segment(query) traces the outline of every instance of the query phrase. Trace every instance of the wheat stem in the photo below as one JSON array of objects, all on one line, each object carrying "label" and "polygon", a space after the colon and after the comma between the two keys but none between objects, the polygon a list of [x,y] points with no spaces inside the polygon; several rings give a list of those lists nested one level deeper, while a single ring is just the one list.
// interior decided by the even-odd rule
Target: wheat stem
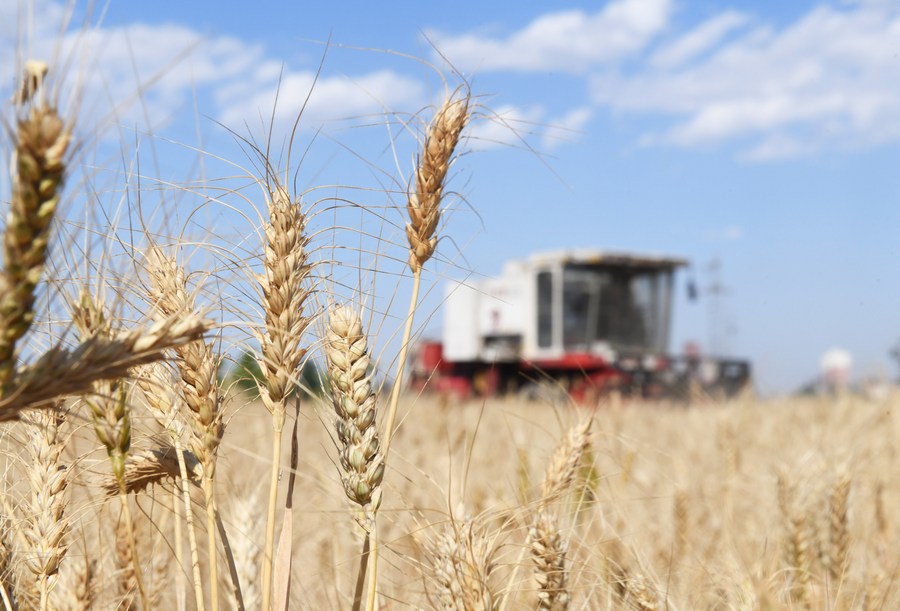
[{"label": "wheat stem", "polygon": [[384,427],[384,450],[383,455],[386,463],[388,457],[391,444],[393,438],[394,426],[403,380],[410,341],[412,333],[415,312],[417,308],[421,281],[421,269],[414,272],[411,298],[398,359],[397,371],[389,400],[388,410]]},{"label": "wheat stem", "polygon": [[175,575],[176,604],[178,611],[185,611],[186,607],[186,587],[184,575],[184,561],[183,538],[182,515],[180,509],[181,500],[179,496],[177,485],[172,492],[172,509],[174,516],[174,543],[177,569]]},{"label": "wheat stem", "polygon": [[131,562],[134,569],[134,576],[141,600],[142,604],[142,609],[149,609],[151,608],[143,580],[141,565],[139,560],[133,522],[128,501],[127,493],[125,487],[124,478],[120,482],[120,492],[119,496],[121,504],[128,545],[130,549]]},{"label": "wheat stem", "polygon": [[[414,316],[417,306],[421,280],[421,266],[413,272],[413,286],[409,309],[400,350],[397,371],[390,397],[387,417],[384,429],[385,444],[384,442],[383,460],[386,464],[390,448],[393,430],[403,379],[408,350],[412,332]],[[369,584],[366,611],[372,611],[376,609],[377,570],[378,566],[377,562],[378,552],[376,530],[377,532],[377,507],[373,510],[371,528],[368,533],[369,541]]]},{"label": "wheat stem", "polygon": [[[282,441],[281,430],[273,423],[274,433],[272,455],[272,467],[270,475],[270,480],[267,511],[267,524],[265,544],[263,559],[262,582],[262,611],[269,611],[270,607],[274,554],[275,525],[278,487],[280,476],[280,460]],[[281,428],[283,429],[283,419]]]},{"label": "wheat stem", "polygon": [[196,607],[198,611],[205,611],[205,606],[200,565],[199,550],[194,525],[194,519],[189,486],[188,471],[179,439],[173,439],[176,450],[176,454],[181,475],[180,482],[182,498],[185,511],[185,517],[191,554],[191,561]]}]

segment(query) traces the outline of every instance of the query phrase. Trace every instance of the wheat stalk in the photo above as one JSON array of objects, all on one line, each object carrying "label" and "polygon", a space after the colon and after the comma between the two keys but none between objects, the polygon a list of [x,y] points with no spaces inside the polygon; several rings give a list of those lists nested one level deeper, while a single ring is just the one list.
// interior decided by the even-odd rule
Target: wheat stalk
[{"label": "wheat stalk", "polygon": [[[386,462],[394,434],[394,424],[401,391],[415,314],[417,310],[423,265],[433,254],[437,244],[436,234],[447,173],[452,162],[462,132],[469,120],[469,96],[467,92],[460,97],[448,96],[436,113],[428,129],[415,172],[414,189],[410,189],[407,196],[407,210],[409,217],[406,232],[409,244],[409,266],[413,273],[413,285],[397,362],[397,369],[390,397],[383,431],[384,443],[383,457]],[[371,531],[370,568],[369,586],[366,611],[374,611],[376,605],[378,561],[377,536],[377,521],[373,515],[374,524]]]},{"label": "wheat stalk", "polygon": [[[133,525],[129,521],[124,512],[116,524],[115,534],[114,557],[118,578],[116,582],[118,589],[119,601],[115,608],[125,611],[131,611],[135,609],[135,596],[143,587],[140,576],[140,568],[134,561],[137,556],[136,541]],[[145,603],[143,609],[149,609],[149,604]]]},{"label": "wheat stalk", "polygon": [[265,332],[260,339],[262,357],[259,363],[265,380],[259,386],[262,401],[272,416],[273,436],[272,461],[267,514],[266,542],[264,550],[262,576],[262,610],[269,611],[271,603],[274,550],[275,518],[283,432],[286,416],[286,400],[296,387],[296,374],[306,354],[306,349],[302,344],[303,336],[311,321],[310,317],[305,311],[305,303],[310,293],[307,281],[311,269],[307,249],[309,239],[306,233],[306,218],[299,201],[292,201],[289,192],[272,175],[266,191],[269,219],[265,227],[264,273],[259,278],[265,315]]},{"label": "wheat stalk", "polygon": [[[218,610],[218,589],[215,483],[216,456],[224,428],[217,382],[218,360],[214,357],[212,344],[199,340],[175,348],[176,361],[180,374],[180,386],[184,400],[191,413],[191,437],[188,445],[203,467],[202,484],[206,503],[211,607],[213,611]],[[147,266],[152,288],[150,296],[155,306],[162,316],[196,312],[194,300],[189,294],[184,270],[174,258],[165,256],[158,247],[151,247],[147,254]]]},{"label": "wheat stalk", "polygon": [[433,255],[437,242],[436,233],[447,173],[453,159],[461,134],[469,119],[469,95],[460,97],[449,96],[436,113],[428,129],[415,172],[415,188],[408,193],[407,211],[410,219],[406,229],[409,245],[409,266],[413,273],[413,288],[397,365],[397,373],[391,395],[384,429],[385,443],[384,455],[386,460],[392,439],[397,404],[402,387],[404,371],[417,303],[423,265]]}]

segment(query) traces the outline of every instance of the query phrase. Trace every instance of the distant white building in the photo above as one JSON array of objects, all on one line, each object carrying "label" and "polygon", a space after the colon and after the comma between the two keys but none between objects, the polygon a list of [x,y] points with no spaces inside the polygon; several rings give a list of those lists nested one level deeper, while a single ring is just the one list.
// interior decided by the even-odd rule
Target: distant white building
[{"label": "distant white building", "polygon": [[827,390],[832,391],[840,391],[846,389],[849,382],[852,363],[852,355],[847,351],[840,348],[831,348],[824,352],[820,359],[820,365],[823,381]]}]

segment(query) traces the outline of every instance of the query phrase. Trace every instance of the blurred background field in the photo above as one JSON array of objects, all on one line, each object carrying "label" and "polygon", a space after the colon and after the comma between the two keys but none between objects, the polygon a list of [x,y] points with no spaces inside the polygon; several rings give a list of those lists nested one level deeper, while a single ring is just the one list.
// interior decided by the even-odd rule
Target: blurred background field
[{"label": "blurred background field", "polygon": [[[527,544],[529,515],[555,446],[577,420],[592,418],[592,443],[581,462],[573,489],[561,501],[562,533],[569,541],[573,609],[889,609],[900,603],[897,581],[897,519],[900,496],[894,486],[898,446],[897,395],[876,400],[854,396],[760,400],[747,397],[724,404],[711,401],[693,406],[620,402],[593,409],[509,399],[456,403],[406,395],[401,405],[402,428],[395,445],[395,459],[385,478],[382,609],[439,607],[430,545],[448,525],[473,520],[496,551],[490,586],[507,609],[534,608],[536,591]],[[307,401],[300,406],[300,458],[295,508],[295,565],[292,609],[345,609],[358,566],[359,534],[341,490],[329,425],[330,407]],[[269,469],[269,417],[259,403],[239,394],[230,398],[219,466],[220,501],[235,548],[258,545],[264,517],[264,475]],[[159,486],[137,499],[139,511],[153,516],[160,529],[142,532],[143,546],[169,554],[171,521],[158,519],[171,512],[169,495]],[[86,521],[76,528],[89,533],[100,529],[91,504],[83,504],[74,512]],[[105,455],[79,464],[80,471],[104,470]],[[164,564],[155,578],[169,585],[173,565]]]}]

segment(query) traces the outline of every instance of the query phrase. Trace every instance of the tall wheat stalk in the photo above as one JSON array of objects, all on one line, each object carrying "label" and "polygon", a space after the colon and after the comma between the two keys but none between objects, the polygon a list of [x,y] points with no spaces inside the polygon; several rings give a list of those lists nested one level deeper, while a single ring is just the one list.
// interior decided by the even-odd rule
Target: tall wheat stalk
[{"label": "tall wheat stalk", "polygon": [[[409,192],[407,198],[407,211],[410,219],[405,228],[409,244],[408,264],[413,274],[413,285],[397,362],[397,368],[389,401],[383,436],[384,440],[383,458],[387,461],[394,432],[394,425],[400,395],[403,387],[404,375],[415,315],[418,305],[423,266],[432,257],[438,242],[437,229],[440,218],[446,178],[462,132],[469,120],[469,95],[466,91],[462,96],[452,95],[447,97],[435,115],[427,131],[415,172],[414,187]],[[373,525],[369,533],[369,584],[366,609],[372,611],[376,608],[378,561],[376,510],[372,517]]]},{"label": "tall wheat stalk", "polygon": [[[344,491],[348,498],[360,508],[359,523],[366,533],[363,558],[369,553],[375,539],[375,514],[380,504],[382,492],[381,484],[384,474],[384,463],[376,421],[376,397],[372,388],[369,369],[370,361],[366,337],[359,313],[348,306],[333,306],[329,312],[325,349],[331,382],[333,406],[337,417],[335,423],[338,439]],[[352,608],[358,609],[361,603],[363,574],[360,574]]]},{"label": "tall wheat stalk", "polygon": [[273,432],[272,464],[268,499],[266,537],[263,559],[261,594],[263,611],[271,609],[276,509],[283,431],[286,419],[286,402],[296,388],[297,372],[306,354],[306,348],[302,344],[304,334],[312,320],[305,310],[305,303],[310,293],[307,281],[311,267],[308,262],[306,220],[300,201],[292,201],[290,194],[276,176],[269,176],[266,191],[269,219],[265,226],[264,272],[259,278],[265,315],[265,332],[261,338],[261,358],[259,363],[264,379],[258,384],[263,403],[271,415]]},{"label": "tall wheat stalk", "polygon": [[[180,386],[185,405],[189,408],[191,436],[188,445],[203,467],[203,487],[207,520],[207,533],[209,564],[210,602],[212,611],[218,611],[219,602],[218,589],[218,568],[215,485],[216,456],[224,429],[217,377],[219,362],[214,356],[212,344],[198,339],[175,349],[177,367],[180,373]],[[151,295],[154,305],[163,316],[195,313],[195,304],[188,287],[184,269],[171,257],[166,257],[158,247],[151,247],[147,255],[147,265],[152,287]]]}]

